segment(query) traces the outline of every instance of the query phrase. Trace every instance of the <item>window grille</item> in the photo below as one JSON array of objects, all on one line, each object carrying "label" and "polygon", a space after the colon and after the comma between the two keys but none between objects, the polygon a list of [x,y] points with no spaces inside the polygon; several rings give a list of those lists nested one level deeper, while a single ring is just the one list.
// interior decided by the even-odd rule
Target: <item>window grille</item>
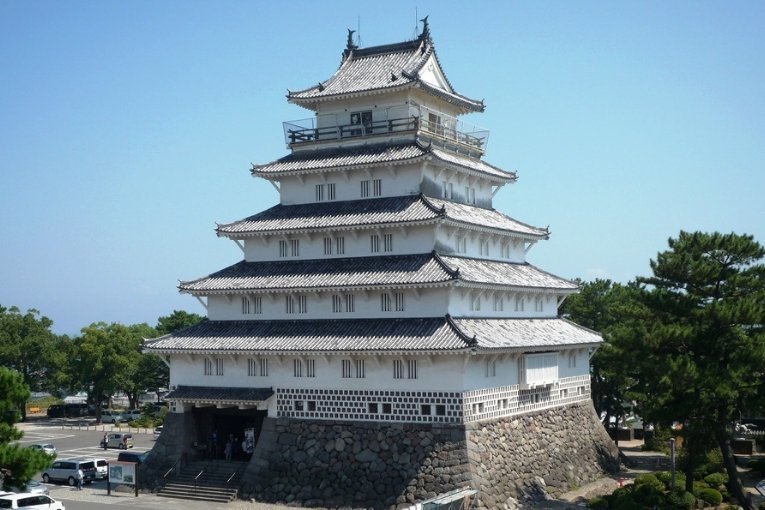
[{"label": "window grille", "polygon": [[386,293],[382,293],[381,296],[381,311],[388,312],[386,311],[391,311],[391,298],[390,294]]},{"label": "window grille", "polygon": [[251,358],[250,358],[246,361],[248,361],[247,370],[247,375],[250,376],[256,376],[257,374],[257,364],[255,359]]},{"label": "window grille", "polygon": [[348,294],[346,295],[345,296],[345,312],[354,312],[355,310],[355,299],[353,294]]},{"label": "window grille", "polygon": [[368,180],[362,180],[361,183],[361,190],[360,195],[363,199],[370,196],[370,181]]},{"label": "window grille", "polygon": [[481,297],[479,296],[472,299],[471,298],[470,305],[470,310],[473,311],[480,311],[481,309]]},{"label": "window grille", "polygon": [[543,300],[541,297],[537,297],[536,299],[535,297],[535,311],[538,312],[542,312],[543,310]]},{"label": "window grille", "polygon": [[442,182],[443,186],[442,190],[443,196],[443,198],[450,199],[454,198],[453,197],[453,184],[450,182],[444,181]]},{"label": "window grille", "polygon": [[315,185],[315,200],[318,201],[323,201],[324,199],[324,185],[322,184],[319,184]]},{"label": "window grille", "polygon": [[509,243],[502,245],[501,252],[501,256],[504,258],[510,258],[510,243]]},{"label": "window grille", "polygon": [[211,359],[205,357],[204,362],[204,375],[207,376],[211,376],[213,373],[213,363]]},{"label": "window grille", "polygon": [[306,360],[306,377],[315,377],[315,360],[313,359],[310,359]]},{"label": "window grille", "polygon": [[336,253],[339,254],[343,254],[345,253],[344,248],[344,237],[337,237],[335,240],[336,249]]},{"label": "window grille", "polygon": [[380,242],[379,235],[375,234],[374,234],[370,236],[370,250],[372,253],[376,253],[380,251]]},{"label": "window grille", "polygon": [[324,254],[327,255],[331,255],[333,252],[333,241],[331,237],[326,237],[323,239],[324,245]]},{"label": "window grille", "polygon": [[487,240],[485,241],[481,241],[480,244],[480,255],[483,256],[489,256],[489,241]]},{"label": "window grille", "polygon": [[268,376],[268,359],[266,358],[261,358],[258,360],[260,372],[260,376]]},{"label": "window grille", "polygon": [[373,195],[376,197],[380,197],[382,194],[382,180],[380,179],[374,179],[373,182]]},{"label": "window grille", "polygon": [[407,360],[407,375],[408,379],[417,379],[417,360]]},{"label": "window grille", "polygon": [[403,379],[404,377],[404,364],[402,360],[393,360],[393,375],[394,379]]},{"label": "window grille", "polygon": [[251,310],[251,305],[250,300],[246,297],[242,297],[241,300],[242,314],[246,315],[252,313]]},{"label": "window grille", "polygon": [[342,299],[340,295],[333,295],[332,298],[332,312],[335,313],[340,313],[342,310]]},{"label": "window grille", "polygon": [[224,362],[223,358],[216,358],[215,361],[215,375],[218,376],[223,376],[224,374]]},{"label": "window grille", "polygon": [[355,373],[356,378],[364,378],[365,376],[365,360],[363,359],[359,359],[355,361]]},{"label": "window grille", "polygon": [[457,253],[463,253],[463,254],[467,252],[467,239],[464,237],[460,238],[457,238],[456,243],[456,249]]},{"label": "window grille", "polygon": [[290,240],[291,254],[291,256],[299,256],[299,239],[292,239],[294,240]]},{"label": "window grille", "polygon": [[395,293],[395,310],[398,311],[404,311],[405,309],[405,302],[404,297],[405,297],[404,293]]},{"label": "window grille", "polygon": [[287,314],[291,314],[295,313],[295,301],[293,297],[288,295],[289,296],[285,296],[285,311]]},{"label": "window grille", "polygon": [[298,304],[298,313],[307,313],[307,297],[303,295],[299,296],[298,296],[297,300]]},{"label": "window grille", "polygon": [[328,183],[327,186],[327,200],[331,201],[336,199],[336,184],[334,183]]},{"label": "window grille", "polygon": [[342,377],[345,378],[350,378],[351,376],[351,360],[347,359],[343,359],[345,360],[342,360]]},{"label": "window grille", "polygon": [[383,239],[383,247],[385,252],[392,252],[393,250],[393,235],[391,234],[384,234]]},{"label": "window grille", "polygon": [[252,299],[253,306],[252,309],[252,313],[255,314],[262,314],[262,297],[260,296],[254,296]]},{"label": "window grille", "polygon": [[296,377],[303,377],[303,364],[302,360],[298,359],[294,359],[296,360],[293,360],[293,376]]},{"label": "window grille", "polygon": [[288,245],[287,241],[283,240],[279,240],[279,256],[282,257],[287,257],[288,255]]},{"label": "window grille", "polygon": [[486,362],[486,377],[495,377],[496,375],[496,361],[494,360],[487,359]]}]

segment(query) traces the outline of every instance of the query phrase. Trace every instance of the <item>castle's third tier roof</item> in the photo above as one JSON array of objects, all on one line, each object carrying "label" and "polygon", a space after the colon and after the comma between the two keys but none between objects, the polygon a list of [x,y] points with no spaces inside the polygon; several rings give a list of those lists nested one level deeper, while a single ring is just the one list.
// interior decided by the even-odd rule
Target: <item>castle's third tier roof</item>
[{"label": "castle's third tier roof", "polygon": [[253,165],[251,171],[253,175],[270,179],[290,175],[369,168],[382,165],[397,165],[410,164],[429,160],[461,169],[469,173],[482,176],[497,182],[512,182],[518,179],[514,172],[508,172],[476,158],[464,156],[415,141],[402,144],[380,144],[330,148],[312,151],[296,151],[271,163],[260,165]]},{"label": "castle's third tier roof", "polygon": [[158,353],[202,352],[207,353],[260,353],[269,354],[292,353],[332,353],[363,352],[395,355],[401,352],[451,352],[513,350],[532,351],[564,346],[594,345],[603,341],[597,333],[562,319],[462,319],[447,316],[430,318],[364,319],[281,321],[204,321],[188,328],[153,340],[146,341],[144,345],[147,350]]},{"label": "castle's third tier roof", "polygon": [[442,221],[455,226],[466,226],[481,230],[497,231],[514,236],[536,239],[546,239],[549,231],[522,223],[494,210],[417,195],[335,202],[326,202],[290,205],[278,205],[242,220],[217,227],[217,235],[237,239],[258,235],[281,234],[320,230],[332,230],[424,224]]},{"label": "castle's third tier roof", "polygon": [[[421,37],[412,41],[365,48],[349,48],[345,53],[340,67],[331,78],[307,89],[288,93],[288,101],[316,111],[319,102],[382,93],[414,87],[418,87],[458,107],[465,112],[478,112],[484,110],[484,103],[459,94],[454,90],[442,70],[437,58],[432,40],[428,37]],[[437,83],[422,79],[421,72],[432,57],[444,78],[443,83]]]},{"label": "castle's third tier roof", "polygon": [[574,283],[557,277],[530,265],[456,257],[442,257],[434,253],[424,254],[280,261],[252,262],[242,261],[210,275],[193,281],[181,282],[179,291],[199,295],[242,293],[256,293],[280,291],[316,291],[385,288],[417,287],[454,284],[472,287],[509,287],[515,290],[573,292],[578,288]]}]

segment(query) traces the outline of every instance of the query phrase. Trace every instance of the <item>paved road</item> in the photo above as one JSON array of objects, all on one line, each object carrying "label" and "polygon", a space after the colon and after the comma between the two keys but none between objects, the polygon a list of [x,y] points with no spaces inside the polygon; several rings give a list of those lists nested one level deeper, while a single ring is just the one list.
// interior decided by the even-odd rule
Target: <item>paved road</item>
[{"label": "paved road", "polygon": [[[116,488],[107,496],[107,481],[97,481],[84,486],[82,492],[63,484],[48,484],[51,497],[63,501],[68,510],[95,510],[109,505],[116,509],[134,509],[197,510],[216,508],[231,510],[282,510],[290,507],[240,501],[228,504],[172,499],[140,492],[137,498],[132,487],[126,486]],[[108,460],[116,460],[121,450],[115,449],[104,450],[99,445],[104,432],[120,430],[128,432],[127,427],[116,428],[111,425],[95,425],[94,419],[61,419],[45,420],[40,419],[17,425],[25,434],[20,444],[45,443],[54,443],[58,452],[57,458],[84,457],[102,458]],[[153,447],[154,441],[153,431],[144,429],[130,429],[136,445],[131,451],[148,451]],[[41,472],[35,478],[41,481]]]}]

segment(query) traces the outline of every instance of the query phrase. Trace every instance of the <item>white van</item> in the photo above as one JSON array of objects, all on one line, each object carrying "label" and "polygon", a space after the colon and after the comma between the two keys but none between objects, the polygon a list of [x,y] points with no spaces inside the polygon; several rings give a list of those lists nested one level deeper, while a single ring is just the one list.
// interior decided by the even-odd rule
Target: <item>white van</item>
[{"label": "white van", "polygon": [[42,494],[24,493],[6,494],[0,495],[0,509],[26,509],[65,510],[63,503],[59,502],[47,495]]}]

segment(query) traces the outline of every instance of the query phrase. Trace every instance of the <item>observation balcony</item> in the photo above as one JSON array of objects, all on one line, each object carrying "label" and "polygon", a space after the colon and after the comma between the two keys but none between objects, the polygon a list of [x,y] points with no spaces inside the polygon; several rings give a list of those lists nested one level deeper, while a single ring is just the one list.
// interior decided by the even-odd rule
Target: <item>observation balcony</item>
[{"label": "observation balcony", "polygon": [[457,152],[480,157],[485,152],[488,141],[489,131],[459,120],[451,116],[422,107],[405,106],[385,110],[385,118],[373,118],[371,110],[366,116],[364,112],[353,113],[342,122],[338,115],[323,115],[301,120],[284,122],[283,127],[286,145],[293,150],[311,147],[337,145],[337,142],[365,139],[382,139],[405,135],[413,135],[426,143],[431,142],[435,145]]}]

